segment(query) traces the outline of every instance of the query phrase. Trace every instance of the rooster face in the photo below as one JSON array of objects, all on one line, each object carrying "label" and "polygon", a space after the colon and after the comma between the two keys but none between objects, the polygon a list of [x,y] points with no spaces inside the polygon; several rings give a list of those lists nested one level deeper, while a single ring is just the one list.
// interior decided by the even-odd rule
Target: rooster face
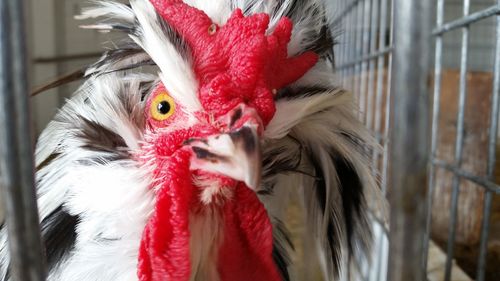
[{"label": "rooster face", "polygon": [[[261,158],[260,143],[263,132],[263,122],[256,109],[242,103],[222,114],[208,110],[190,111],[186,105],[172,97],[161,83],[152,93],[146,103],[146,119],[145,142],[137,155],[147,171],[152,169],[156,183],[154,187],[156,199],[155,211],[146,226],[141,243],[140,266],[138,275],[147,280],[161,280],[165,278],[176,280],[184,280],[188,277],[198,280],[216,280],[223,275],[223,279],[232,280],[241,274],[249,275],[245,268],[259,268],[263,273],[255,274],[255,278],[269,280],[280,280],[271,258],[272,244],[271,225],[263,207],[258,200],[254,192],[247,188],[257,189],[260,185],[262,159]],[[235,219],[241,223],[251,223],[256,229],[252,229],[233,223]],[[228,264],[229,272],[223,269],[216,270],[222,264]],[[244,211],[234,204],[248,205]],[[250,219],[241,220],[241,216],[246,214]],[[237,259],[234,251],[241,248]],[[261,268],[262,261],[268,268]],[[175,258],[184,262],[174,262]],[[232,219],[230,213],[237,215]],[[249,238],[242,238],[242,233]],[[245,248],[254,249],[249,252]],[[259,249],[259,253],[252,252]]]},{"label": "rooster face", "polygon": [[[146,106],[146,138],[147,142],[140,153],[144,155],[144,160],[153,157],[158,166],[157,170],[166,169],[161,166],[164,162],[157,160],[172,157],[178,153],[187,152],[191,155],[189,161],[190,170],[194,172],[198,183],[204,186],[234,186],[237,181],[242,181],[249,187],[255,190],[259,187],[261,174],[261,160],[260,141],[263,131],[262,121],[256,110],[244,103],[238,104],[235,108],[224,114],[219,116],[204,110],[196,112],[189,112],[181,101],[177,101],[170,95],[163,85],[159,85],[150,96]],[[204,202],[209,202],[214,190],[202,197]]]},{"label": "rooster face", "polygon": [[[154,147],[156,151],[147,154],[161,157],[171,157],[174,152],[170,149],[158,149],[159,146],[191,151],[190,169],[196,171],[197,177],[212,180],[223,177],[227,180],[243,181],[247,186],[255,190],[259,187],[261,174],[260,139],[266,126],[275,114],[274,96],[280,88],[298,79],[306,73],[318,60],[316,54],[308,52],[296,57],[289,58],[287,49],[293,26],[291,21],[286,18],[281,19],[271,34],[266,35],[270,19],[268,14],[261,14],[245,17],[240,9],[235,11],[225,24],[219,26],[205,13],[189,6],[181,1],[151,1],[166,24],[171,26],[176,38],[181,41],[190,60],[190,70],[184,80],[191,85],[175,85],[171,79],[163,79],[163,84],[158,87],[148,101],[147,117],[151,136],[147,138],[153,142],[147,147]],[[150,38],[138,36],[138,41],[147,47]],[[161,55],[151,56],[161,65]],[[147,34],[146,27],[142,35]]]}]

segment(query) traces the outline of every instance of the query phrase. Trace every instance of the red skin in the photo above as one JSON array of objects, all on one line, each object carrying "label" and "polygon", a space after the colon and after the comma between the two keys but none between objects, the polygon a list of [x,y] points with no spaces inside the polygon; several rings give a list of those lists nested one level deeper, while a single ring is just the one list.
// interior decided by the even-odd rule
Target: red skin
[{"label": "red skin", "polygon": [[282,280],[272,256],[273,245],[272,226],[266,211],[264,207],[254,192],[241,182],[234,190],[234,199],[226,203],[224,207],[224,240],[218,252],[218,268],[221,280],[225,281],[236,280],[248,281],[265,280]]},{"label": "red skin", "polygon": [[[205,111],[195,113],[200,120],[199,125],[163,134],[157,129],[166,127],[177,122],[182,123],[188,120],[179,106],[169,119],[159,122],[149,117],[149,105],[146,111],[148,144],[143,147],[144,156],[153,157],[155,168],[155,180],[160,183],[156,190],[156,206],[144,230],[139,253],[138,274],[140,281],[188,281],[191,274],[189,239],[189,214],[204,207],[199,199],[200,188],[193,183],[193,176],[204,172],[190,170],[191,150],[182,144],[187,140],[221,133],[222,126],[210,123],[205,116],[211,116],[216,120],[224,120],[223,116],[242,103],[256,110],[264,125],[268,124],[275,112],[273,92],[299,79],[319,60],[316,54],[308,52],[296,57],[288,58],[287,45],[290,39],[293,24],[286,17],[280,21],[271,35],[265,35],[269,22],[269,15],[261,14],[244,17],[240,10],[236,10],[225,25],[217,28],[215,34],[208,32],[213,23],[206,14],[185,4],[180,0],[151,0],[160,15],[180,34],[192,51],[193,67],[200,86],[197,94]],[[223,240],[218,252],[218,270],[222,281],[245,280],[251,281],[262,280],[279,281],[281,277],[272,257],[273,244],[272,227],[267,212],[255,193],[242,183],[217,175],[208,175],[233,189],[233,196],[218,207],[223,218],[224,229]],[[164,87],[160,85],[148,102],[159,92],[164,91]]]}]

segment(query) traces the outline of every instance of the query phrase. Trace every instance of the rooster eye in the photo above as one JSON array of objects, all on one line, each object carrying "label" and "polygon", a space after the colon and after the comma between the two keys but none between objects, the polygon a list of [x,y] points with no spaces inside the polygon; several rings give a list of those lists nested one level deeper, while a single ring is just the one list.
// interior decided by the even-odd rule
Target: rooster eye
[{"label": "rooster eye", "polygon": [[167,119],[174,113],[175,109],[175,104],[173,99],[166,92],[162,92],[155,97],[153,99],[150,106],[150,111],[152,118],[158,121],[163,121]]}]

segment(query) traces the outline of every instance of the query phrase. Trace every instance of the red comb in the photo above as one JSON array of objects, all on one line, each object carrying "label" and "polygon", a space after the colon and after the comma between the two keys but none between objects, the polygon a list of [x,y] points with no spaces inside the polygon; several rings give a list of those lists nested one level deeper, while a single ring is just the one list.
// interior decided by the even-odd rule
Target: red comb
[{"label": "red comb", "polygon": [[318,60],[318,56],[312,52],[307,52],[295,57],[288,58],[287,47],[290,40],[293,24],[288,18],[281,18],[272,34],[266,35],[269,23],[269,14],[257,14],[245,17],[240,9],[235,10],[226,24],[220,27],[215,25],[205,13],[184,3],[180,0],[150,0],[165,21],[173,27],[187,43],[192,52],[195,73],[200,84],[199,97],[204,108],[219,116],[226,113],[239,103],[244,102],[254,107],[259,113],[264,123],[268,123],[274,114],[273,91],[294,82],[304,75]]}]

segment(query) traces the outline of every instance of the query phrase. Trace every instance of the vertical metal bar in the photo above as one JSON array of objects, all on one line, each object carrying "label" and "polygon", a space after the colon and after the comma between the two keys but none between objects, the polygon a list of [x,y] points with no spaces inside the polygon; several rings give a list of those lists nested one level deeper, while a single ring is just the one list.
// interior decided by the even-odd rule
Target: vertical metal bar
[{"label": "vertical metal bar", "polygon": [[[374,108],[373,104],[374,96],[374,89],[376,88],[375,81],[375,65],[376,59],[369,59],[368,86],[367,101],[366,122],[368,129],[373,129],[373,114]],[[372,0],[371,11],[370,34],[369,42],[370,44],[369,52],[374,54],[377,50],[377,39],[376,41],[379,19],[379,0]],[[379,137],[380,131],[374,131]],[[373,158],[373,164],[376,168],[376,162]],[[383,57],[382,55],[378,57]],[[380,140],[380,138],[377,139]]]},{"label": "vertical metal bar", "polygon": [[391,207],[390,221],[391,229],[390,235],[389,276],[389,281],[400,281],[424,280],[424,274],[421,267],[424,253],[422,253],[423,239],[425,232],[425,205],[420,203],[426,199],[427,172],[429,145],[428,115],[429,103],[427,84],[430,51],[431,11],[431,0],[397,0],[396,5],[394,43],[395,41],[393,75],[392,85],[394,93],[391,104],[392,113],[391,118],[393,124],[390,136],[391,143],[390,150],[390,181],[391,191],[389,196]]},{"label": "vertical metal bar", "polygon": [[[350,58],[349,57],[349,62],[353,62],[354,60],[358,58],[358,48],[359,50],[358,41],[358,31],[359,27],[358,14],[359,5],[356,5],[353,9],[351,13],[351,22],[353,30],[351,40],[352,38],[352,54]],[[358,72],[358,65],[353,63],[352,67],[351,84],[350,88],[353,92],[353,93],[356,98],[356,102],[359,103],[359,93],[356,86],[356,76]]]},{"label": "vertical metal bar", "polygon": [[[363,16],[363,5],[358,4],[355,9],[355,28],[356,32],[355,39],[355,54],[352,60],[356,60],[362,56],[362,40]],[[355,63],[354,68],[353,85],[352,89],[356,96],[358,104],[361,102],[361,97],[359,87],[359,82],[361,71],[361,62]],[[360,110],[359,114],[359,118],[361,121],[362,115],[361,117],[362,112]]]},{"label": "vertical metal bar", "polygon": [[[382,125],[381,123],[382,109],[383,111],[382,104],[383,79],[385,70],[384,68],[385,60],[385,56],[379,56],[377,59],[377,75],[375,104],[374,131],[378,133],[378,142],[383,141],[385,146],[386,139],[382,133],[381,129]],[[387,21],[387,16],[388,4],[387,0],[381,0],[380,7],[379,31],[378,42],[378,50],[382,50],[386,47]],[[376,277],[380,278],[382,271],[382,265],[385,261],[384,250],[384,235],[380,235],[377,243],[379,246],[377,250],[378,254],[376,269]],[[372,153],[372,161],[378,163],[379,155],[375,149]],[[381,184],[385,185],[385,177],[384,170],[382,170],[381,179],[382,177]],[[387,152],[385,148],[382,157],[382,164],[386,158]],[[388,119],[388,115],[386,115],[386,119]]]},{"label": "vertical metal bar", "polygon": [[[487,176],[491,181],[494,177],[496,158],[496,146],[498,127],[500,92],[500,14],[495,17],[497,21],[496,30],[496,42],[495,59],[494,72],[491,115],[489,135],[488,159]],[[481,281],[485,279],[487,247],[489,234],[489,222],[491,214],[492,198],[493,195],[491,191],[486,191],[484,201],[482,225],[481,233],[480,248],[476,280]],[[500,0],[497,0],[497,4],[500,8]]]},{"label": "vertical metal bar", "polygon": [[[393,50],[388,55],[387,78],[387,83],[385,107],[385,119],[383,140],[384,144],[384,149],[382,163],[382,172],[381,187],[382,193],[385,197],[387,194],[388,185],[389,153],[389,144],[390,146],[389,129],[391,124],[390,115],[392,111],[390,106],[392,94],[392,82],[393,60]],[[379,276],[384,276],[383,280],[387,280],[389,274],[388,270],[389,266],[389,258],[390,248],[387,244],[391,242],[382,239],[383,244],[382,249],[383,250],[380,254],[381,262],[379,269]],[[390,37],[389,44],[392,48],[394,45],[394,26],[395,0],[390,0]]]},{"label": "vertical metal bar", "polygon": [[[353,62],[357,57],[357,33],[358,33],[357,29],[358,25],[357,12],[358,4],[356,4],[349,14],[351,21],[351,29],[352,27],[351,36],[351,40],[350,44],[351,48],[351,53],[349,58],[349,62]],[[355,63],[351,67],[350,74],[349,89],[354,92],[354,95],[357,103],[359,101],[355,87],[356,67]]]},{"label": "vertical metal bar", "polygon": [[[344,63],[350,61],[351,57],[351,53],[353,52],[352,43],[353,27],[351,23],[352,19],[352,12],[345,14],[345,19],[343,22],[345,29],[346,33],[345,34],[345,38],[344,42],[346,50],[344,58]],[[351,72],[350,68],[343,68],[344,74],[344,81],[343,85],[346,89],[351,90],[348,86],[350,82],[350,78]],[[344,0],[348,3],[344,4],[347,6],[349,5],[348,0]]]},{"label": "vertical metal bar", "polygon": [[[345,55],[345,61],[349,61],[350,55],[352,51],[352,48],[349,48],[349,47],[351,43],[352,29],[350,14],[345,14],[345,19],[343,22],[345,30],[344,42],[346,50]],[[349,90],[352,90],[348,87],[349,79],[350,69],[348,68],[343,68],[344,74],[343,87]]]},{"label": "vertical metal bar", "polygon": [[9,245],[11,272],[13,280],[26,281],[34,280],[39,281],[44,280],[45,273],[43,263],[38,215],[35,195],[32,141],[27,81],[26,52],[24,21],[24,1],[0,0],[0,169],[3,204],[6,211],[6,222],[8,230]]},{"label": "vertical metal bar", "polygon": [[[385,56],[379,56],[377,59],[377,82],[375,102],[375,114],[373,127],[375,132],[381,133],[381,129],[382,125],[381,123],[382,111],[382,97],[384,72]],[[381,0],[380,15],[380,27],[378,39],[378,50],[382,50],[386,47],[387,21],[387,16],[388,4],[387,0]],[[377,151],[373,151],[372,159],[376,159],[378,156]],[[380,133],[379,142],[382,135]],[[386,114],[386,118],[388,117]]]},{"label": "vertical metal bar", "polygon": [[[354,60],[355,56],[355,44],[356,26],[355,11],[355,7],[346,14],[347,18],[347,25],[348,31],[347,36],[348,38],[347,43],[348,53],[346,61],[350,62]],[[354,78],[354,66],[353,66],[346,69],[347,77],[345,86],[348,90],[353,91],[353,86],[352,82]]]},{"label": "vertical metal bar", "polygon": [[487,247],[489,232],[489,221],[491,213],[492,201],[492,192],[487,190],[484,199],[483,214],[480,243],[480,251],[479,255],[477,273],[475,281],[484,281],[485,277]]},{"label": "vertical metal bar", "polygon": [[[347,25],[346,23],[348,18],[346,17],[341,21],[340,25],[342,32],[340,36],[340,47],[341,51],[339,57],[338,64],[336,65],[341,65],[345,63],[346,61],[347,54],[348,50],[348,32]],[[341,81],[342,88],[346,86],[346,79],[347,73],[346,68],[342,68],[340,71]],[[339,11],[343,11],[347,5],[345,0],[341,0],[340,2],[340,6]],[[331,27],[334,28],[338,28],[335,26]]]},{"label": "vertical metal bar", "polygon": [[[457,122],[457,134],[455,146],[455,163],[457,167],[460,167],[462,160],[464,137],[464,123],[465,107],[467,95],[467,75],[468,53],[468,49],[469,27],[467,26],[462,28],[461,56],[460,71],[459,100]],[[449,234],[447,244],[447,257],[445,267],[445,281],[451,281],[452,266],[452,262],[454,254],[454,248],[456,236],[456,232],[457,216],[460,179],[458,175],[454,175],[452,182],[452,190],[450,214]],[[463,11],[463,15],[466,16],[469,14],[470,6],[470,0],[464,0]]]},{"label": "vertical metal bar", "polygon": [[[334,24],[330,22],[330,29],[332,32],[336,32],[341,29],[341,33],[339,34],[337,39],[338,41],[337,46],[336,44],[337,49],[334,53],[334,66],[333,64],[334,71],[338,80],[338,82],[342,87],[343,75],[343,70],[337,70],[335,69],[337,65],[341,65],[343,60],[345,47],[344,49],[345,42],[344,37],[345,39],[345,29],[343,21],[339,24]],[[344,2],[343,0],[339,0],[338,3],[337,8],[335,12],[338,13],[343,10]],[[335,14],[335,19],[339,15]]]},{"label": "vertical metal bar", "polygon": [[[385,197],[387,190],[388,166],[389,158],[389,147],[390,141],[389,136],[390,120],[391,108],[390,104],[392,93],[392,77],[393,55],[391,51],[388,59],[389,59],[387,71],[387,79],[386,102],[385,106],[386,110],[385,114],[384,135],[384,147],[383,168],[381,185],[382,192]],[[395,0],[391,0],[391,6],[390,39],[390,45],[394,47],[394,30]]]},{"label": "vertical metal bar", "polygon": [[[439,126],[440,104],[441,89],[442,65],[442,59],[443,39],[441,34],[436,37],[435,54],[434,81],[434,93],[432,123],[431,150],[431,160],[436,157]],[[435,181],[435,167],[431,163],[429,174],[429,181],[427,199],[427,211],[426,232],[423,251],[425,254],[423,264],[422,264],[424,272],[427,272],[428,253],[431,233],[432,213],[433,198]],[[436,28],[442,27],[444,16],[444,0],[438,0],[437,4],[436,19]]]},{"label": "vertical metal bar", "polygon": [[388,251],[389,250],[388,243],[388,239],[382,239],[381,246],[382,251],[381,249],[380,256],[385,260],[381,261],[380,269],[378,269],[378,274],[377,276],[379,277],[378,281],[382,281],[387,280],[388,270],[388,266],[387,257],[389,256]]},{"label": "vertical metal bar", "polygon": [[[371,8],[371,0],[364,0],[364,4],[361,8],[363,21],[361,28],[362,28],[362,47],[360,59],[369,54],[369,42],[371,14],[370,12]],[[363,115],[362,122],[365,122],[366,118],[367,110],[367,82],[366,78],[367,76],[368,62],[365,58],[361,62],[361,68],[359,76],[360,82],[359,81],[360,87],[359,91],[361,99],[360,102],[361,114]]]},{"label": "vertical metal bar", "polygon": [[363,56],[364,46],[363,42],[364,34],[364,27],[365,21],[364,10],[365,12],[364,5],[367,0],[363,0],[358,3],[357,9],[357,28],[356,51],[356,55],[355,60],[357,60],[355,67],[355,82],[354,80],[355,86],[354,90],[358,97],[358,102],[360,110],[359,111],[359,120],[363,122],[364,116],[364,97],[361,95],[363,94],[361,88],[363,79],[362,66],[363,61],[361,60]]},{"label": "vertical metal bar", "polygon": [[[339,42],[341,49],[338,62],[335,66],[343,64],[346,58],[347,54],[347,35],[346,18],[344,18],[339,25],[341,32],[339,36]],[[341,69],[340,72],[341,79],[340,79],[342,87],[345,87],[345,81],[346,73],[345,69]],[[340,7],[342,7],[338,10],[341,11],[345,8],[342,8],[346,5],[345,2],[347,0],[341,0],[340,3]],[[337,26],[333,25],[332,28],[333,29],[337,28]]]}]

